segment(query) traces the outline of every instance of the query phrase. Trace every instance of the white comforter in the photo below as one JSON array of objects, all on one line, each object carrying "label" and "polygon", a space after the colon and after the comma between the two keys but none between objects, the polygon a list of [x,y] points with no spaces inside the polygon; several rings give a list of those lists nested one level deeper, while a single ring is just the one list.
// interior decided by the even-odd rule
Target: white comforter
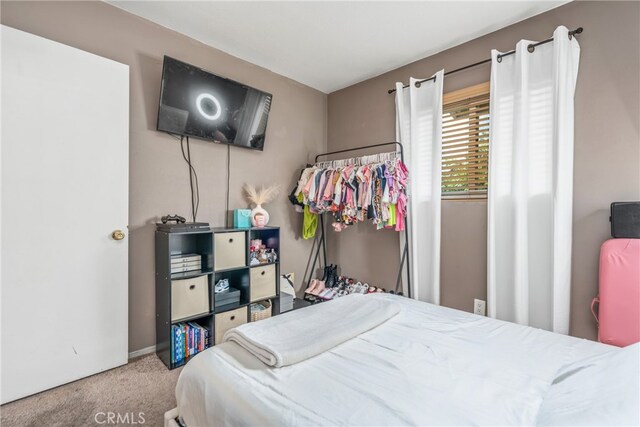
[{"label": "white comforter", "polygon": [[[560,369],[580,358],[617,350],[604,345],[389,295],[368,295],[372,298],[391,299],[401,305],[401,312],[386,323],[317,356],[296,364],[279,368],[268,367],[235,343],[228,342],[196,355],[182,370],[176,389],[179,414],[188,427],[204,426],[409,425],[533,425],[546,392]],[[341,319],[329,319],[316,325],[318,338],[341,326]]]}]

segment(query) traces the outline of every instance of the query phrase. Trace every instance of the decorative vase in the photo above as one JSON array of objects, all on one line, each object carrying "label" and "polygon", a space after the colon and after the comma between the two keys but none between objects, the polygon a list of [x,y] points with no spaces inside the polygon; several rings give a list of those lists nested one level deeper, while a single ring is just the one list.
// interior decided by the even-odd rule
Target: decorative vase
[{"label": "decorative vase", "polygon": [[251,222],[254,227],[260,228],[264,227],[268,224],[269,220],[269,213],[259,204],[254,208],[252,209],[251,214]]}]

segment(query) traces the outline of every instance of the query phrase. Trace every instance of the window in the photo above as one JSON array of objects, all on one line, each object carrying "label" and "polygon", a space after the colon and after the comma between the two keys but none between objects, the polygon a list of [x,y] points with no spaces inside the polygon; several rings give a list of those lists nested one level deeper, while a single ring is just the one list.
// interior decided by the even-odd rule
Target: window
[{"label": "window", "polygon": [[486,198],[488,183],[489,125],[489,82],[445,94],[443,102],[442,179],[442,197],[447,199]]}]

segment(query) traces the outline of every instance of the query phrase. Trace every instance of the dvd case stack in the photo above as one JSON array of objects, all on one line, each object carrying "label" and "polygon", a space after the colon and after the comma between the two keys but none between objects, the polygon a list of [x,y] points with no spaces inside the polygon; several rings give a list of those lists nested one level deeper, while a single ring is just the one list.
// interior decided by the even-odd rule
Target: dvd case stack
[{"label": "dvd case stack", "polygon": [[173,343],[171,350],[171,359],[173,364],[179,364],[188,358],[209,347],[210,338],[210,334],[208,329],[194,322],[185,322],[172,325]]},{"label": "dvd case stack", "polygon": [[190,254],[183,254],[171,255],[171,274],[178,273],[193,271],[197,271],[201,270],[202,266],[202,256],[199,254],[192,253]]}]

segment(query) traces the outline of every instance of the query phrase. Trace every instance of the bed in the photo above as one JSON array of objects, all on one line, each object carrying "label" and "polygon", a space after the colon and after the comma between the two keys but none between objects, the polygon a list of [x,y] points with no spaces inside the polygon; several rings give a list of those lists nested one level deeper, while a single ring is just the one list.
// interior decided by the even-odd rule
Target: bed
[{"label": "bed", "polygon": [[[174,418],[189,427],[202,426],[421,425],[530,425],[639,424],[638,413],[638,344],[624,350],[605,345],[395,296],[378,294],[362,296],[398,307],[398,313],[375,327],[304,360],[281,367],[270,367],[237,342],[225,342],[195,356],[182,370],[176,389],[177,409],[166,414],[167,425],[175,423]],[[261,321],[266,331],[284,321],[310,322],[318,343],[334,332],[347,327],[343,318],[322,317],[333,301]],[[614,401],[600,399],[601,392]]]}]

